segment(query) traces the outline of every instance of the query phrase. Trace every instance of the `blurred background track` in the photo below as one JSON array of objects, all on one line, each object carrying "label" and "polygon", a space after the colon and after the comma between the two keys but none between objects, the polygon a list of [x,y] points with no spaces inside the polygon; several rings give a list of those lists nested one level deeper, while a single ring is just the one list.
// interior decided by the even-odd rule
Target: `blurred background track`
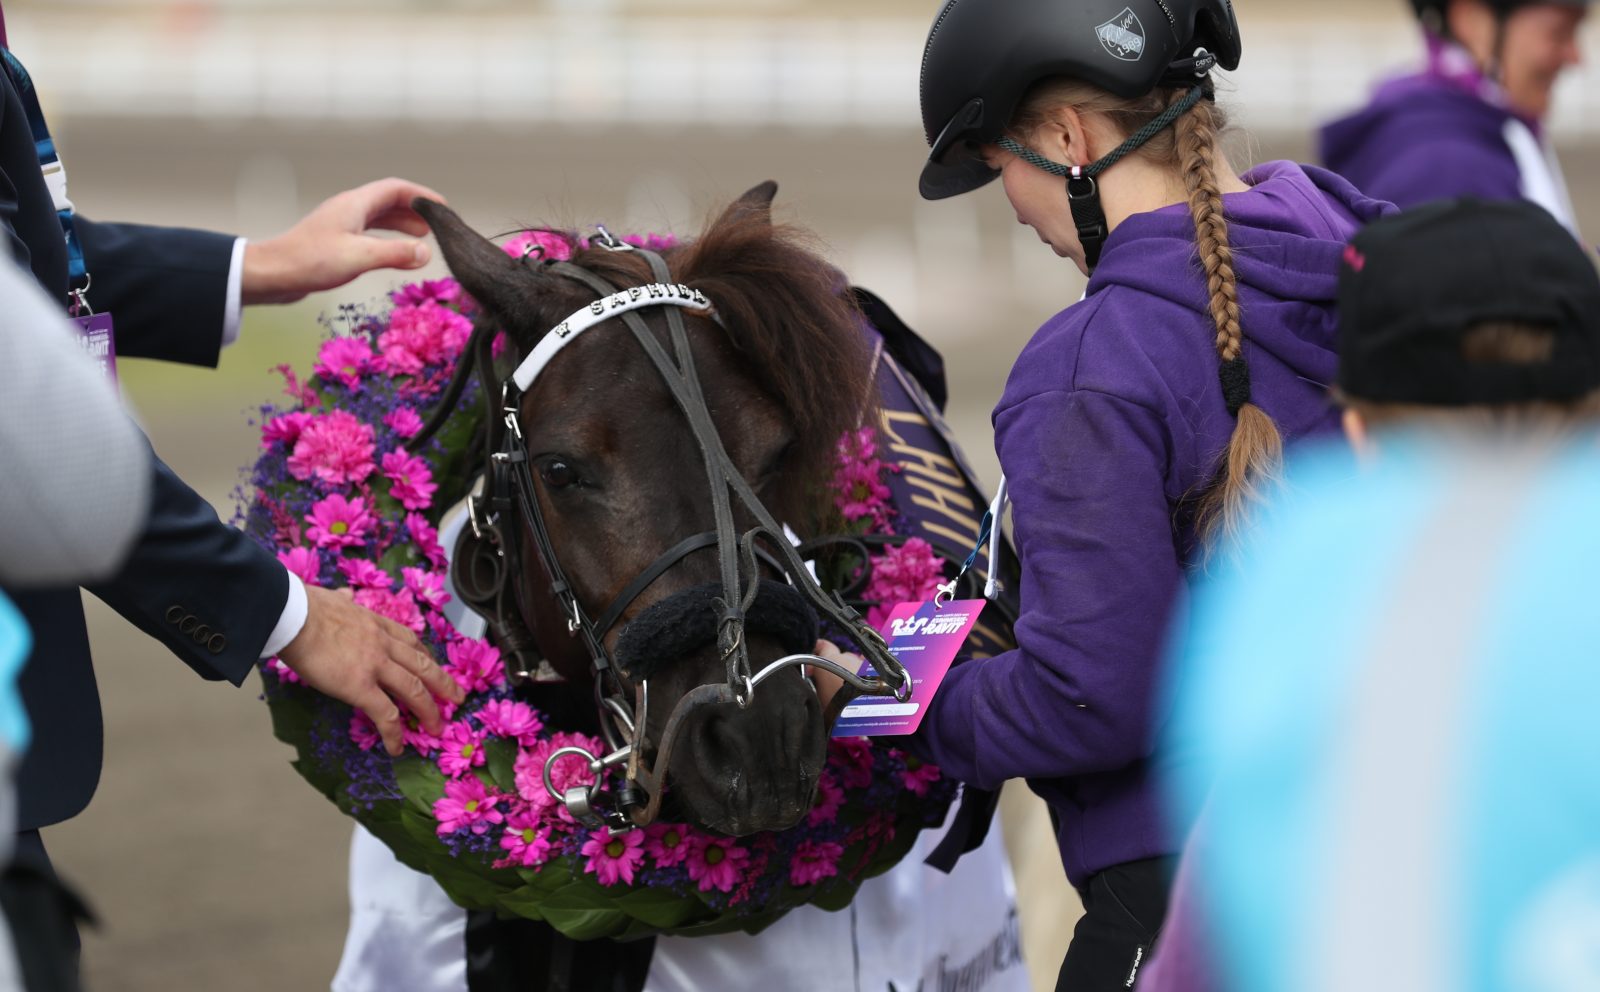
[{"label": "blurred background track", "polygon": [[[856,281],[877,291],[946,355],[951,382],[951,423],[991,484],[996,471],[987,416],[1014,356],[1039,322],[1080,295],[1083,279],[1016,224],[999,188],[935,205],[918,200],[914,181],[925,147],[918,123],[916,76],[933,0],[569,0],[543,3],[465,2],[7,0],[10,43],[38,80],[82,211],[97,218],[202,226],[258,237],[277,233],[330,193],[390,173],[431,184],[485,233],[534,223],[694,233],[709,211],[767,177],[780,181],[779,217],[806,224]],[[102,789],[86,814],[45,834],[62,871],[86,889],[106,923],[86,944],[87,975],[97,991],[325,989],[343,941],[348,822],[300,781],[271,735],[254,679],[242,692],[204,683],[91,598],[89,608],[108,729]],[[1380,73],[1412,63],[1420,46],[1403,0],[1349,0],[1335,7],[1294,0],[1241,0],[1246,63],[1225,85],[1224,102],[1248,102],[1235,164],[1311,155],[1313,125],[1359,102]],[[163,456],[229,516],[239,472],[257,448],[245,414],[278,392],[274,364],[307,366],[321,335],[316,314],[347,300],[376,300],[395,280],[375,277],[297,307],[248,311],[243,336],[216,372],[126,361],[122,381]],[[1007,826],[1022,892],[1026,947],[1040,989],[1050,987],[1076,912],[1040,806],[1020,788],[1007,798]],[[1600,72],[1593,64],[1564,80],[1552,126],[1586,233],[1600,232]],[[1596,24],[1589,27],[1585,51],[1600,53]]]}]

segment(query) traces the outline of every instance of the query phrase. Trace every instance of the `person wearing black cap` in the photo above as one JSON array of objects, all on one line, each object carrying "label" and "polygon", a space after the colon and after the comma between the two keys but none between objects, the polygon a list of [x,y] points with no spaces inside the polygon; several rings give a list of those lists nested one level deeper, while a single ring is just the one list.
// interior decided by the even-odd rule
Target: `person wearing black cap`
[{"label": "person wearing black cap", "polygon": [[1548,212],[1530,203],[1442,201],[1372,225],[1352,242],[1342,269],[1339,390],[1353,444],[1298,456],[1248,547],[1196,597],[1191,636],[1170,669],[1176,712],[1163,754],[1177,822],[1206,809],[1183,857],[1169,931],[1139,989],[1166,992],[1403,988],[1411,992],[1600,988],[1592,928],[1600,847],[1593,825],[1600,801],[1590,766],[1600,744],[1593,708],[1600,672],[1593,662],[1600,631],[1592,578],[1600,537],[1593,520],[1600,475],[1600,272]]},{"label": "person wearing black cap", "polygon": [[1526,199],[1541,204],[1576,234],[1576,220],[1562,171],[1542,132],[1559,76],[1582,61],[1578,35],[1591,0],[1412,0],[1428,46],[1425,70],[1384,82],[1366,107],[1325,127],[1321,135],[1322,162],[1369,194],[1406,208],[1437,199],[1470,196],[1492,199]]},{"label": "person wearing black cap", "polygon": [[1324,392],[1334,372],[1334,299],[1339,256],[1353,231],[1387,210],[1332,174],[1280,161],[1239,177],[1218,143],[1226,121],[1214,100],[1213,70],[1237,67],[1242,51],[1238,24],[1227,0],[953,0],[942,7],[928,37],[921,86],[922,117],[932,152],[919,178],[922,195],[938,200],[999,180],[1020,221],[1090,276],[1086,299],[1048,321],[1023,349],[994,415],[997,450],[1012,492],[1014,529],[1023,569],[1017,651],[955,668],[931,700],[912,747],[953,777],[984,790],[1023,777],[1053,808],[1064,867],[1087,907],[1059,976],[1061,989],[1121,989],[1130,984],[1162,924],[1171,856],[1179,845],[1160,820],[1149,759],[1157,715],[1151,690],[1169,618],[1181,611],[1189,577],[1223,536],[1244,526],[1257,488],[1275,471],[1283,443],[1338,429]]}]

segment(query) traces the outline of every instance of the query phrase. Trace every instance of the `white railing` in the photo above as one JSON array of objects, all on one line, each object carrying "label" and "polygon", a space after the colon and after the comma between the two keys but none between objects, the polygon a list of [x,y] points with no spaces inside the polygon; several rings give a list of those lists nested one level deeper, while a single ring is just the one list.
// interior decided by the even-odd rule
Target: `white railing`
[{"label": "white railing", "polygon": [[[918,122],[917,87],[924,19],[624,18],[574,4],[555,14],[457,11],[446,17],[433,14],[228,8],[188,23],[117,10],[25,7],[12,15],[12,43],[34,69],[59,112],[88,115],[400,122],[426,125],[458,122],[806,128],[911,128]],[[1376,78],[1416,58],[1416,32],[1402,18],[1362,20],[1259,19],[1247,23],[1247,62],[1232,81],[1246,126],[1262,132],[1300,131],[1359,102]],[[1587,47],[1597,56],[1563,81],[1552,126],[1558,137],[1593,138],[1600,127],[1600,23],[1588,30]]]}]

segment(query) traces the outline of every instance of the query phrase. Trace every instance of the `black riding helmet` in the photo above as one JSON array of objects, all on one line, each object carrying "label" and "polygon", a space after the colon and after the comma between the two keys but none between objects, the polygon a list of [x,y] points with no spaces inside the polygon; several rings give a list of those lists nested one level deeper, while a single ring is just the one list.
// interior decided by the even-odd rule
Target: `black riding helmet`
[{"label": "black riding helmet", "polygon": [[1082,80],[1124,98],[1137,98],[1163,86],[1196,86],[1215,64],[1232,71],[1239,63],[1242,49],[1231,0],[947,0],[933,23],[925,48],[920,87],[923,124],[932,152],[921,174],[920,189],[925,199],[941,199],[982,187],[997,175],[978,155],[979,146],[1000,140],[1031,85],[1057,75]]}]

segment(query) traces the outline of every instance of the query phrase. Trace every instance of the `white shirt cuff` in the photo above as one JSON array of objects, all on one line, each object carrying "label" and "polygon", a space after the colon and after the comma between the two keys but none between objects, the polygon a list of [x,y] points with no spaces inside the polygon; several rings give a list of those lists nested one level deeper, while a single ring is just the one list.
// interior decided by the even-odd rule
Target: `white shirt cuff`
[{"label": "white shirt cuff", "polygon": [[221,341],[221,345],[224,349],[236,342],[240,334],[242,303],[242,272],[247,238],[240,237],[235,240],[233,247],[226,291],[225,310]]},{"label": "white shirt cuff", "polygon": [[264,646],[260,657],[264,659],[276,656],[294,640],[302,630],[308,618],[308,599],[304,584],[300,578],[286,571],[289,582],[288,599],[277,623]]}]

